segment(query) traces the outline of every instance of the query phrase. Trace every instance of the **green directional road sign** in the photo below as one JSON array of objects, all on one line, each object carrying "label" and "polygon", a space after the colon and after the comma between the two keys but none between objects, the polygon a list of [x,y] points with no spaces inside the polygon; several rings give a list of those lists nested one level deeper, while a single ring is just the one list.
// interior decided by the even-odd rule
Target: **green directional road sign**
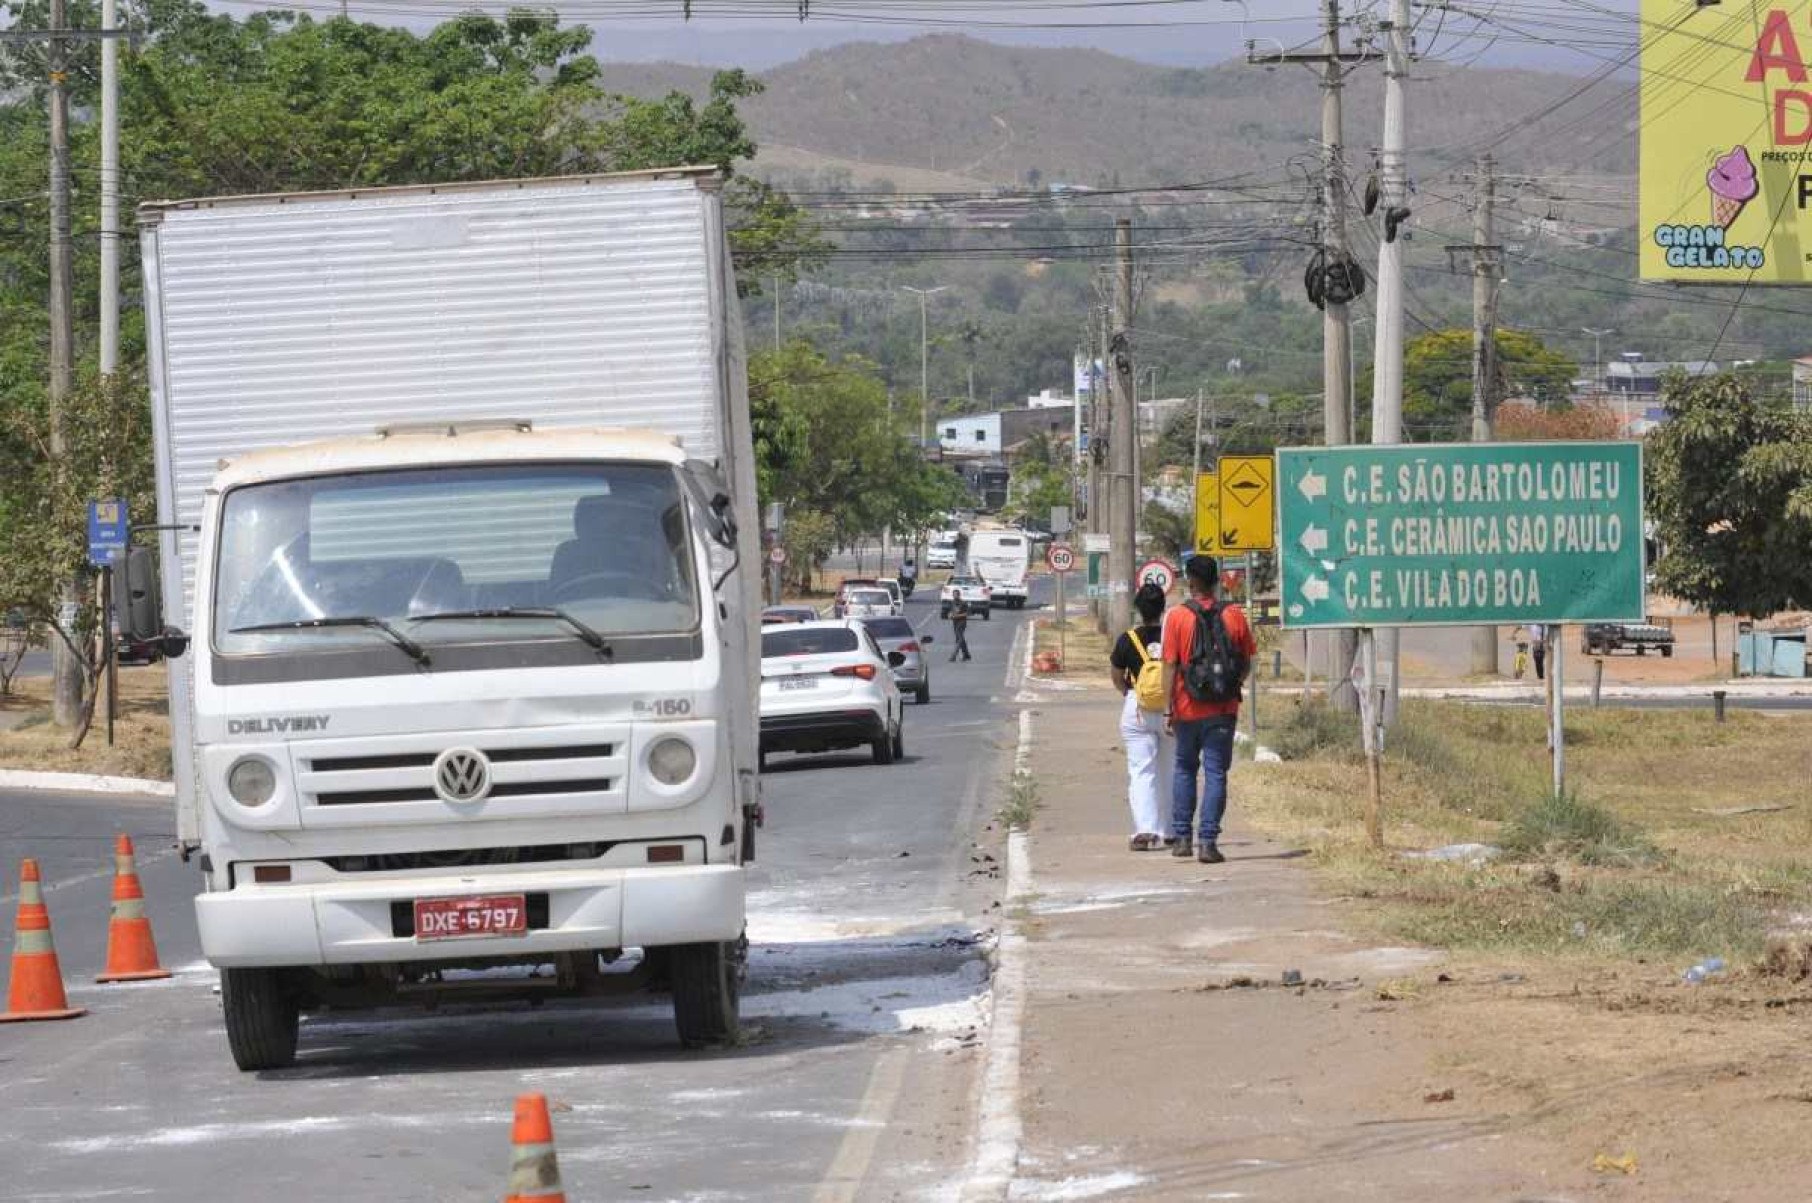
[{"label": "green directional road sign", "polygon": [[1445,625],[1508,622],[1640,621],[1646,617],[1641,448],[1637,443],[1437,444],[1279,449],[1276,482],[1279,505],[1280,599],[1285,627]]}]

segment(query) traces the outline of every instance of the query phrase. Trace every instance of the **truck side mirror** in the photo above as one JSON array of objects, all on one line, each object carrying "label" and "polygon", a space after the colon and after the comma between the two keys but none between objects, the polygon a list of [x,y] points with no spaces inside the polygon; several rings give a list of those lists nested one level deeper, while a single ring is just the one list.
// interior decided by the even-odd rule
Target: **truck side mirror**
[{"label": "truck side mirror", "polygon": [[162,597],[157,555],[149,547],[135,546],[127,550],[120,568],[114,575],[114,605],[121,629],[134,641],[156,644],[165,657],[179,658],[187,650],[189,639],[181,631],[164,625],[161,601]]},{"label": "truck side mirror", "polygon": [[162,637],[161,591],[156,556],[150,548],[138,546],[127,549],[122,570],[114,574],[114,604],[120,625],[129,637],[137,641],[149,641]]}]

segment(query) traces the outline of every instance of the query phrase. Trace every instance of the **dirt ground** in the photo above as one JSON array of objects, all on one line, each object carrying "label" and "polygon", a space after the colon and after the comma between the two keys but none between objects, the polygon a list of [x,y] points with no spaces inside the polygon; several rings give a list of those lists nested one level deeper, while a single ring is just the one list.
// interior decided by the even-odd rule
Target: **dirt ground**
[{"label": "dirt ground", "polygon": [[[1561,950],[1451,953],[1389,936],[1372,901],[1341,889],[1341,875],[1315,872],[1323,854],[1267,820],[1268,796],[1292,790],[1280,765],[1238,764],[1221,867],[1128,852],[1124,778],[1109,692],[1051,694],[1036,708],[1034,759],[1062,766],[1039,776],[1032,897],[1021,914],[1033,965],[1023,1074],[1027,1128],[1019,1196],[1027,1198],[1514,1200],[1803,1200],[1805,1130],[1812,1117],[1812,1055],[1806,1048],[1812,979],[1804,956],[1767,974],[1743,962],[1699,985],[1683,982],[1677,956],[1601,958]],[[1304,984],[1281,984],[1292,969]]]},{"label": "dirt ground", "polygon": [[71,772],[168,780],[171,772],[165,672],[162,665],[123,667],[119,670],[120,700],[113,747],[107,745],[103,694],[93,727],[79,749],[69,747],[71,733],[50,724],[50,679],[40,677],[15,679],[13,695],[0,698],[0,768]]}]

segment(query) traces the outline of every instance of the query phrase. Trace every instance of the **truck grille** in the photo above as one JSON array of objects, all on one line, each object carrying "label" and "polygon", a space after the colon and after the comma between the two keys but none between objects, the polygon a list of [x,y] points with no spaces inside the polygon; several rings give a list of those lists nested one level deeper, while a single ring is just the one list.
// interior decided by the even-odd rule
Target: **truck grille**
[{"label": "truck grille", "polygon": [[554,813],[608,813],[622,810],[628,754],[628,730],[553,728],[313,741],[291,745],[304,812],[317,816],[317,822],[331,825],[336,812],[351,821],[349,808],[391,806],[387,821],[444,821],[450,811],[434,789],[434,764],[447,749],[468,748],[481,751],[490,764],[491,786],[478,806],[481,817],[493,819]]}]

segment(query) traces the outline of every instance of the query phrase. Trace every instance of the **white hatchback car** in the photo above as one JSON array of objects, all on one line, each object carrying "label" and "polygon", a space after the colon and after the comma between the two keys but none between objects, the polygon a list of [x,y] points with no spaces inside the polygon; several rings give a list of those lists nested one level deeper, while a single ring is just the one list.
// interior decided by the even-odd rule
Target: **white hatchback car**
[{"label": "white hatchback car", "polygon": [[869,745],[876,764],[888,765],[904,755],[903,734],[904,701],[891,671],[906,660],[902,653],[884,654],[860,621],[835,620],[771,626],[763,630],[760,697],[760,757],[764,769],[769,751],[822,752]]}]

